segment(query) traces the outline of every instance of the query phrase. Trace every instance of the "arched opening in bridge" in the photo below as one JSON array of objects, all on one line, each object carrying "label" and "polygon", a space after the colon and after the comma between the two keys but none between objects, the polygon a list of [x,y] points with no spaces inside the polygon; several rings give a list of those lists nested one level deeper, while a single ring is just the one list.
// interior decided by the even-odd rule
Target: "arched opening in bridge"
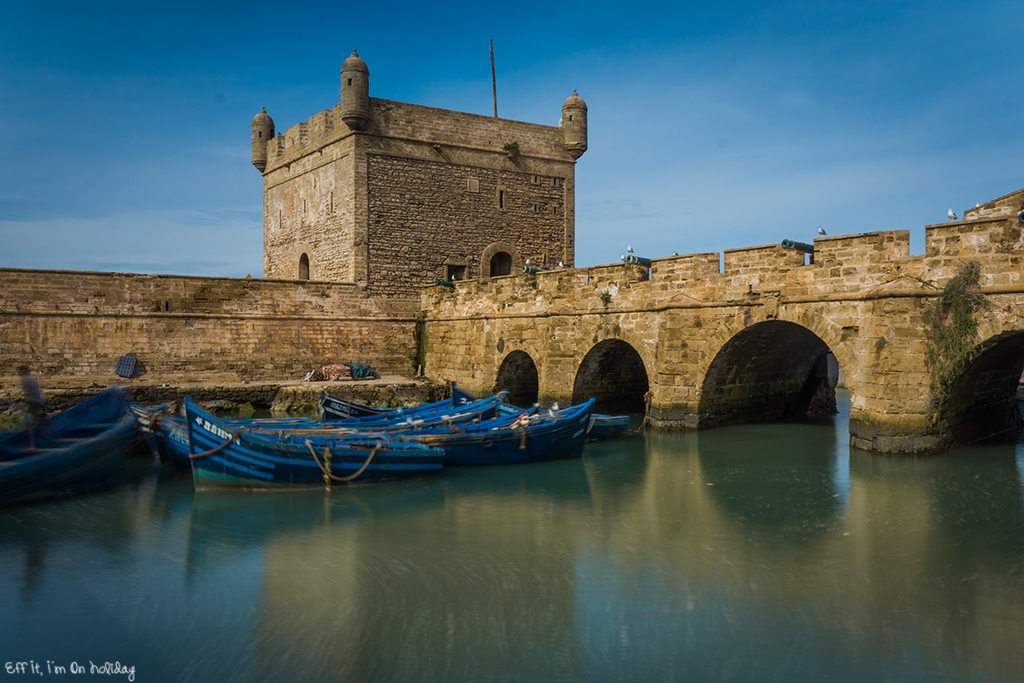
[{"label": "arched opening in bridge", "polygon": [[586,354],[577,372],[573,389],[572,400],[574,404],[583,402],[592,397],[596,399],[595,410],[601,412],[637,413],[645,411],[644,397],[649,389],[648,375],[642,359],[638,352],[629,343],[616,339],[609,339],[598,343]]},{"label": "arched opening in bridge", "polygon": [[493,255],[490,261],[490,277],[509,275],[512,270],[512,257],[508,252],[499,251]]},{"label": "arched opening in bridge", "polygon": [[522,407],[529,407],[537,402],[539,388],[537,367],[529,354],[517,350],[509,353],[503,361],[498,371],[495,390],[499,391],[504,389],[508,390],[508,401],[514,405]]},{"label": "arched opening in bridge", "polygon": [[835,389],[839,374],[839,368],[827,345],[811,331],[794,323],[783,321],[767,321],[749,326],[729,340],[716,355],[703,381],[699,410],[699,427],[706,427],[755,422],[781,418],[797,418],[818,417],[837,414]]},{"label": "arched opening in bridge", "polygon": [[1024,367],[1024,332],[1013,332],[994,337],[983,344],[974,359],[952,382],[942,401],[940,417],[955,446],[997,435],[1015,436],[1023,423],[1018,398],[1018,389]]},{"label": "arched opening in bridge", "polygon": [[303,253],[299,258],[298,269],[298,280],[309,280],[310,276],[309,258],[307,254]]}]

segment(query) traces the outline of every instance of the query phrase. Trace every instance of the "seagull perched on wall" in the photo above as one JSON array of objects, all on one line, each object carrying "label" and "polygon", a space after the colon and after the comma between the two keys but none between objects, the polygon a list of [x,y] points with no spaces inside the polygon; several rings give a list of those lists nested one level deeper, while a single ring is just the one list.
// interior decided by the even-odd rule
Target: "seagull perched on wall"
[{"label": "seagull perched on wall", "polygon": [[950,208],[947,211],[947,217],[951,220],[957,220],[957,216],[954,211]]},{"label": "seagull perched on wall", "polygon": [[823,227],[819,225],[817,228],[817,233],[820,235],[825,236],[826,232]]},{"label": "seagull perched on wall", "polygon": [[531,263],[530,259],[526,259],[525,264],[525,265],[529,266]]},{"label": "seagull perched on wall", "polygon": [[626,262],[625,261],[625,254],[620,254],[620,261]]},{"label": "seagull perched on wall", "polygon": [[672,252],[672,256],[678,256],[678,253],[676,252]]},{"label": "seagull perched on wall", "polygon": [[563,268],[565,267],[563,262],[561,261],[559,261],[557,265],[558,265],[559,268]]},{"label": "seagull perched on wall", "polygon": [[627,245],[627,253],[633,254],[634,252],[634,251],[631,246],[632,245]]}]

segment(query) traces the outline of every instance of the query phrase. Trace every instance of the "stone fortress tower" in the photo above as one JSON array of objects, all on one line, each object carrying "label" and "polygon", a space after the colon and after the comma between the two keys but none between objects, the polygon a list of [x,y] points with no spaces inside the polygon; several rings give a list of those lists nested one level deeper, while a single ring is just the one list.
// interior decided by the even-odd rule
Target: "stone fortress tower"
[{"label": "stone fortress tower", "polygon": [[369,94],[369,68],[354,50],[341,66],[341,99],[338,105],[276,135],[272,118],[263,109],[252,121],[252,163],[264,176],[264,277],[270,279],[356,282],[371,296],[410,298],[436,279],[468,279],[517,273],[527,259],[539,266],[574,265],[574,162],[587,150],[587,106],[575,91],[563,104],[560,126],[546,126],[372,98]]}]

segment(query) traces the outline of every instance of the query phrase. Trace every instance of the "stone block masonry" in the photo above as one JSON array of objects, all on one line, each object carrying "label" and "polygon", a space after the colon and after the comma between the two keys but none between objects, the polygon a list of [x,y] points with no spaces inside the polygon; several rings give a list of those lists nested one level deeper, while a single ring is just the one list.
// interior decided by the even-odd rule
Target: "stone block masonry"
[{"label": "stone block masonry", "polygon": [[[603,377],[594,378],[594,356],[630,347],[643,366],[634,373],[641,392],[650,389],[649,420],[658,427],[692,429],[783,416],[816,391],[824,354],[833,353],[851,394],[850,439],[855,447],[886,453],[932,452],[998,431],[1017,421],[1016,387],[1024,365],[1024,224],[1004,212],[1003,216],[926,226],[926,255],[910,256],[908,231],[876,232],[816,239],[814,262],[773,245],[726,251],[721,273],[718,254],[696,254],[652,260],[649,281],[624,265],[564,269],[428,288],[422,296],[426,317],[426,373],[437,380],[454,380],[469,391],[492,392],[511,353],[515,367],[527,367],[523,353],[536,365],[536,396],[542,401],[573,400],[580,382],[598,392]],[[987,302],[980,315],[975,357],[944,395],[933,396],[922,314],[942,286],[972,259],[981,265],[981,290]],[[606,381],[616,368],[596,362]]]},{"label": "stone block masonry", "polygon": [[333,362],[365,362],[383,373],[408,373],[411,365],[406,355],[414,350],[416,301],[369,299],[361,289],[351,284],[61,271],[0,269],[0,376],[13,376],[19,364],[27,363],[42,377],[90,377],[106,382],[115,381],[114,368],[118,355],[138,356],[146,377],[173,381],[237,381],[299,379],[312,367]]},{"label": "stone block masonry", "polygon": [[373,296],[412,297],[436,279],[465,279],[519,271],[526,260],[542,265],[574,262],[574,162],[586,151],[586,105],[576,93],[564,102],[560,126],[546,126],[369,97],[367,66],[356,54],[343,64],[342,102],[276,135],[271,117],[262,110],[252,122],[253,162],[264,178],[264,276],[276,279],[310,279],[357,283]]}]

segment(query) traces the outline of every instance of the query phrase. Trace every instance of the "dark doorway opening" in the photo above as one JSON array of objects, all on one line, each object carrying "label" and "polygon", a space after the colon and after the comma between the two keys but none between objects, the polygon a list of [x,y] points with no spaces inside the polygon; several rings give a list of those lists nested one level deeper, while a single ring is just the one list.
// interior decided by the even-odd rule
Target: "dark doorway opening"
[{"label": "dark doorway opening", "polygon": [[506,252],[497,252],[492,256],[490,263],[490,277],[510,275],[512,270],[512,256]]},{"label": "dark doorway opening", "polygon": [[298,279],[303,280],[309,280],[310,274],[309,259],[307,254],[304,253],[300,256],[298,268]]}]

